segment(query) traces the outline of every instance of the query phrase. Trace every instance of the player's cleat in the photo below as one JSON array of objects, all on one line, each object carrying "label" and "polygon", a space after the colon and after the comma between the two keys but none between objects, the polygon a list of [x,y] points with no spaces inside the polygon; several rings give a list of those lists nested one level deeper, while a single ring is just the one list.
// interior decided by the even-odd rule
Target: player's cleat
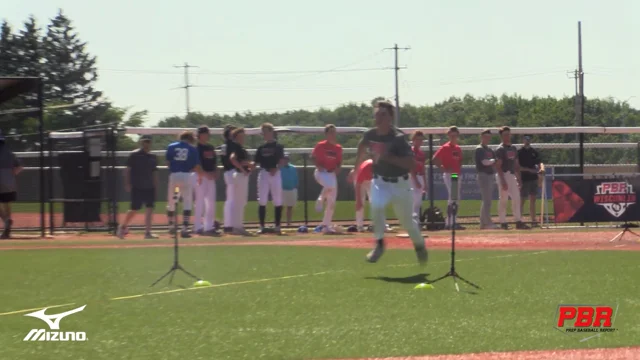
[{"label": "player's cleat", "polygon": [[280,235],[282,234],[281,228],[278,225],[277,227],[275,227],[273,231],[275,233],[273,234]]},{"label": "player's cleat", "polygon": [[384,240],[383,239],[379,239],[376,243],[376,247],[372,250],[366,255],[366,260],[371,263],[376,263],[380,258],[383,254],[385,250]]},{"label": "player's cleat", "polygon": [[233,235],[246,236],[254,236],[243,228],[234,228],[232,232]]},{"label": "player's cleat", "polygon": [[500,226],[501,229],[505,230],[509,230],[509,225],[506,223],[502,223]]},{"label": "player's cleat", "polygon": [[190,238],[192,237],[190,233],[186,230],[182,230],[184,231],[181,231],[181,238]]},{"label": "player's cleat", "polygon": [[147,232],[146,234],[145,232],[144,239],[149,240],[157,239],[160,238],[156,235],[150,232]]},{"label": "player's cleat", "polygon": [[265,234],[267,233],[265,228],[262,227],[255,233],[259,235]]},{"label": "player's cleat", "polygon": [[5,239],[10,239],[11,235],[12,226],[13,224],[13,220],[11,219],[7,219],[9,220],[5,221],[5,227],[3,232],[0,236],[0,238]]},{"label": "player's cleat", "polygon": [[363,233],[361,232],[367,232],[367,228],[366,230],[364,226],[359,227],[357,228],[357,232]]},{"label": "player's cleat", "polygon": [[210,229],[212,230],[205,231],[201,234],[204,236],[209,236],[216,237],[221,236],[221,233],[215,229]]},{"label": "player's cleat", "polygon": [[461,225],[456,223],[455,228],[457,230],[466,230],[466,227],[465,227]]},{"label": "player's cleat", "polygon": [[530,227],[523,222],[521,221],[517,222],[516,223],[516,229],[525,230],[531,229],[531,227]]},{"label": "player's cleat", "polygon": [[233,232],[233,228],[231,227],[224,227],[223,232],[226,233],[231,233]]},{"label": "player's cleat", "polygon": [[202,236],[204,233],[204,229],[197,229],[199,230],[195,230],[194,232],[197,236],[198,235]]},{"label": "player's cleat", "polygon": [[117,230],[116,235],[119,239],[124,239],[125,235],[125,227],[121,225],[119,225]]},{"label": "player's cleat", "polygon": [[320,233],[324,232],[324,230],[325,226],[323,225],[319,225],[315,227],[314,232],[315,233]]},{"label": "player's cleat", "polygon": [[415,248],[416,253],[419,264],[422,266],[426,265],[428,258],[428,253],[425,247],[420,247],[422,248]]}]

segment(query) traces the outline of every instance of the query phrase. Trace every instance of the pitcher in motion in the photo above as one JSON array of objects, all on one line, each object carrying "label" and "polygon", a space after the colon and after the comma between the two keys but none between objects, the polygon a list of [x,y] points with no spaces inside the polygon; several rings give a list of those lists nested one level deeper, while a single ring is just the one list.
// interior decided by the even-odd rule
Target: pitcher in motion
[{"label": "pitcher in motion", "polygon": [[184,238],[191,237],[188,230],[193,202],[193,191],[192,186],[193,182],[191,178],[193,170],[197,172],[199,177],[198,181],[201,181],[202,174],[198,152],[193,145],[194,141],[194,137],[193,133],[189,131],[184,131],[179,137],[179,141],[170,144],[166,151],[166,158],[170,172],[168,184],[168,198],[167,213],[169,224],[169,231],[174,232],[174,225],[176,201],[173,196],[174,190],[177,187],[183,199],[183,227],[180,235]]},{"label": "pitcher in motion", "polygon": [[374,249],[367,254],[366,260],[375,264],[383,254],[385,249],[384,237],[385,223],[385,209],[391,202],[402,227],[406,229],[413,243],[419,263],[423,266],[427,261],[427,252],[424,238],[421,233],[417,220],[413,215],[413,192],[409,178],[409,174],[415,167],[414,155],[402,132],[392,125],[394,114],[394,105],[388,101],[379,101],[374,105],[375,127],[366,132],[358,146],[356,162],[356,168],[364,161],[368,149],[373,161],[373,176],[370,203],[376,244]]}]

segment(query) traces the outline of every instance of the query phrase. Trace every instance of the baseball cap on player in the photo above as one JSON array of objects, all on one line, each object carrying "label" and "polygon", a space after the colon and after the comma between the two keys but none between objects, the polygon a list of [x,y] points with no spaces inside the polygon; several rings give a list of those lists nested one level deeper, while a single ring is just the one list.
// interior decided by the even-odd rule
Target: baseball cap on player
[{"label": "baseball cap on player", "polygon": [[236,128],[234,125],[228,124],[224,127],[223,134],[223,135],[225,139],[230,139],[231,135],[231,132]]},{"label": "baseball cap on player", "polygon": [[151,135],[143,135],[140,137],[140,141],[143,142],[149,141],[149,143],[152,139]]},{"label": "baseball cap on player", "polygon": [[208,127],[203,125],[204,126],[200,126],[197,130],[197,133],[198,135],[203,134],[209,134],[210,132]]},{"label": "baseball cap on player", "polygon": [[532,137],[531,135],[524,135],[524,136],[523,138],[527,141],[531,141]]}]

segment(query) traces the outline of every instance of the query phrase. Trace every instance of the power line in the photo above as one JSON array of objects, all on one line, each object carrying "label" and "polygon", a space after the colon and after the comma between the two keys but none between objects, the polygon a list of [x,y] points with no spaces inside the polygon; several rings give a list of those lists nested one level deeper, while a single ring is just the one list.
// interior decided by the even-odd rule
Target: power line
[{"label": "power line", "polygon": [[[334,103],[299,106],[276,108],[253,109],[235,110],[197,110],[195,111],[204,114],[212,113],[210,114],[219,113],[221,114],[226,113],[238,113],[255,112],[278,111],[287,110],[291,111],[295,111],[301,109],[315,108],[322,107],[331,106],[350,105],[348,104],[365,105],[370,106],[371,99],[367,99],[369,100],[354,101]],[[174,112],[168,111],[164,112],[154,111],[149,111],[148,114],[176,114],[179,112]]]},{"label": "power line", "polygon": [[[310,75],[326,73],[360,72],[387,70],[390,68],[382,67],[378,67],[374,68],[363,68],[341,69],[308,70],[294,71],[259,71],[237,72],[224,72],[202,71],[191,72],[192,75],[208,75],[229,76],[227,75],[242,76],[269,75],[288,75],[303,74]],[[178,75],[182,72],[170,71],[146,70],[142,69],[118,69],[100,68],[99,71],[131,73],[161,75]],[[176,67],[184,67],[184,65]]]}]

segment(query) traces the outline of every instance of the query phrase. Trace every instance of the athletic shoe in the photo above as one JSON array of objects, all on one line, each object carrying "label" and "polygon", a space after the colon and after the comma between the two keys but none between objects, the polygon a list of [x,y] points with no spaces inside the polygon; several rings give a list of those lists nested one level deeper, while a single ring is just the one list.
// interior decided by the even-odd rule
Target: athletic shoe
[{"label": "athletic shoe", "polygon": [[254,236],[243,228],[234,228],[232,232],[233,235],[246,236]]},{"label": "athletic shoe", "polygon": [[197,229],[199,230],[195,230],[194,233],[197,235],[203,235],[204,233],[204,229]]},{"label": "athletic shoe", "polygon": [[221,236],[221,233],[218,231],[214,229],[209,230],[205,231],[201,234],[204,236],[209,236],[216,237]]},{"label": "athletic shoe", "polygon": [[116,236],[120,239],[124,239],[125,235],[125,227],[121,225],[119,225],[117,231]]},{"label": "athletic shoe", "polygon": [[281,228],[278,226],[274,228],[274,234],[279,235],[283,234],[282,233]]},{"label": "athletic shoe", "polygon": [[427,265],[426,264],[428,259],[428,255],[427,251],[425,247],[420,247],[422,248],[417,248],[415,249],[418,261],[421,266]]},{"label": "athletic shoe", "polygon": [[322,199],[318,199],[315,204],[315,208],[316,212],[322,212],[324,206],[323,201]]},{"label": "athletic shoe", "polygon": [[376,243],[376,247],[372,250],[366,255],[366,260],[371,263],[376,263],[380,258],[383,254],[385,250],[384,240],[383,239],[379,239]]},{"label": "athletic shoe", "polygon": [[160,238],[156,235],[152,233],[148,232],[149,233],[145,233],[144,238],[144,239],[149,240],[157,239]]},{"label": "athletic shoe", "polygon": [[384,232],[388,233],[393,232],[393,229],[388,225],[390,224],[385,224],[385,230]]},{"label": "athletic shoe", "polygon": [[182,230],[181,233],[181,238],[190,238],[192,237],[190,233],[186,230]]},{"label": "athletic shoe", "polygon": [[360,233],[365,232],[366,232],[365,228],[366,227],[362,226],[357,228],[357,232],[362,232]]},{"label": "athletic shoe", "polygon": [[323,225],[319,225],[314,229],[314,233],[320,233],[324,232],[325,226]]},{"label": "athletic shoe", "polygon": [[223,232],[226,233],[231,233],[233,232],[233,228],[231,227],[224,227]]},{"label": "athletic shoe", "polygon": [[532,228],[530,227],[523,222],[522,221],[518,221],[517,223],[516,221],[516,229],[527,230]]},{"label": "athletic shoe", "polygon": [[5,227],[3,232],[0,236],[0,239],[9,239],[11,235],[11,230],[13,222],[12,218],[11,220],[10,218],[9,220],[5,222]]},{"label": "athletic shoe", "polygon": [[505,230],[509,230],[509,225],[506,223],[502,223],[500,226],[501,229]]},{"label": "athletic shoe", "polygon": [[266,234],[266,232],[265,228],[261,227],[261,228],[255,233],[259,235],[263,234]]}]

